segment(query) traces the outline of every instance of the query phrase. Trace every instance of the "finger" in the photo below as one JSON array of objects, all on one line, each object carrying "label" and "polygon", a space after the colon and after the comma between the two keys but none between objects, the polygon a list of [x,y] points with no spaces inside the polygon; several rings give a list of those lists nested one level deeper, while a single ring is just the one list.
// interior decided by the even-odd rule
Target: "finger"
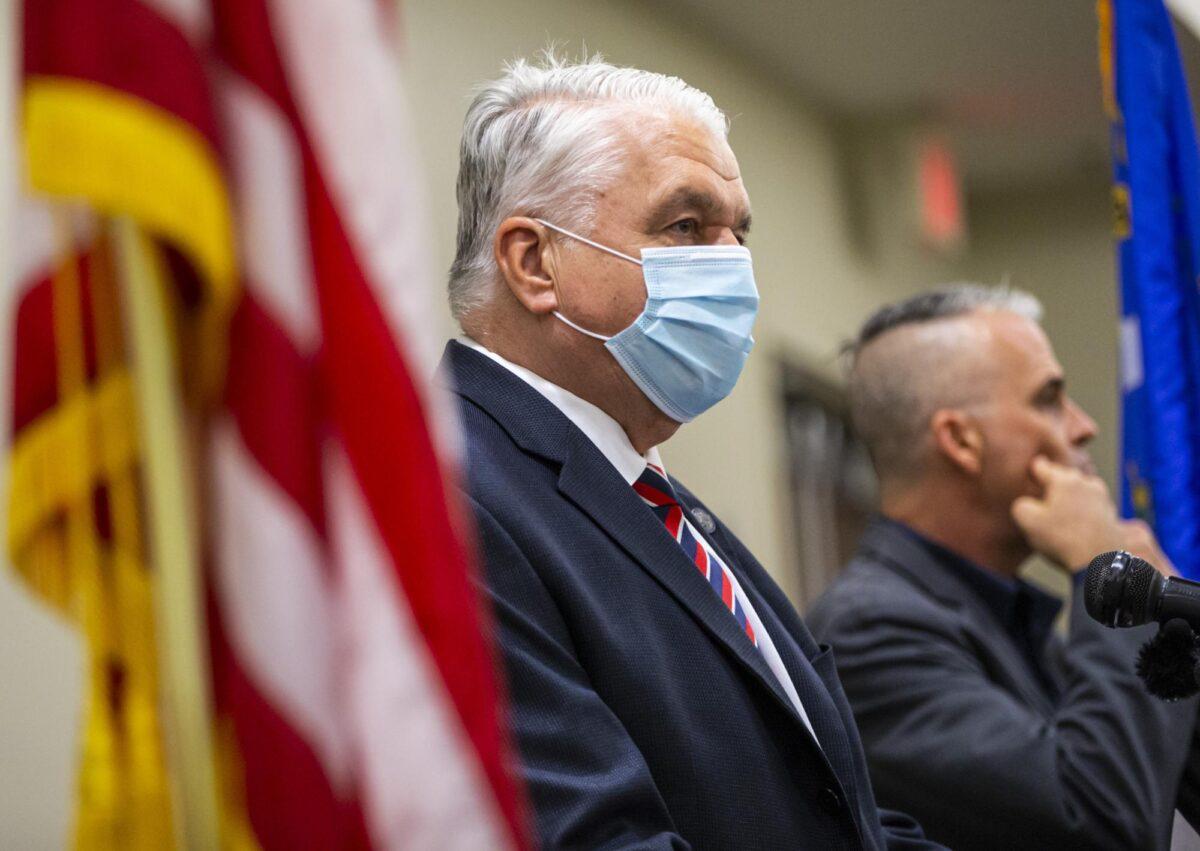
[{"label": "finger", "polygon": [[1043,503],[1034,497],[1022,496],[1013,501],[1010,511],[1014,520],[1021,528],[1026,528],[1035,522],[1043,509]]},{"label": "finger", "polygon": [[1048,485],[1051,480],[1059,471],[1059,465],[1054,464],[1050,459],[1043,455],[1036,455],[1030,465],[1030,472],[1034,480],[1038,483],[1044,486]]},{"label": "finger", "polygon": [[1104,478],[1098,475],[1092,474],[1081,474],[1088,485],[1098,491],[1103,493],[1106,497],[1110,496],[1108,485]]},{"label": "finger", "polygon": [[1151,530],[1143,523],[1132,521],[1121,521],[1121,530],[1126,549],[1132,551],[1143,551],[1152,553],[1158,550],[1158,544]]},{"label": "finger", "polygon": [[1145,521],[1139,518],[1127,519],[1122,521],[1122,525],[1127,529],[1141,534],[1148,538],[1153,538],[1153,531],[1149,524]]},{"label": "finger", "polygon": [[1123,534],[1131,540],[1148,540],[1150,536],[1150,529],[1143,521],[1123,519],[1119,521]]}]

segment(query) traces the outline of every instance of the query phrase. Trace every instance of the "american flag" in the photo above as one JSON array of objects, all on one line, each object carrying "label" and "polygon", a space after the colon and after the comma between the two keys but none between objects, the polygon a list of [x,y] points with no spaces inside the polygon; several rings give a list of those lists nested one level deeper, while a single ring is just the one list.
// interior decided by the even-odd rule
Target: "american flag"
[{"label": "american flag", "polygon": [[89,645],[88,701],[82,730],[75,843],[81,848],[159,848],[202,828],[175,795],[162,694],[165,677],[159,585],[174,565],[156,563],[151,438],[163,424],[149,421],[139,365],[148,344],[132,338],[134,303],[126,280],[138,261],[165,289],[167,347],[194,479],[190,495],[204,590],[197,605],[212,712],[203,716],[211,739],[216,830],[227,847],[506,848],[526,845],[520,792],[510,775],[503,706],[482,600],[472,585],[466,516],[452,495],[451,421],[429,380],[436,354],[436,288],[426,264],[424,223],[395,47],[393,9],[373,0],[27,0],[22,11],[21,143],[26,196],[20,212],[16,279],[8,541],[11,563],[33,592],[78,624]]}]

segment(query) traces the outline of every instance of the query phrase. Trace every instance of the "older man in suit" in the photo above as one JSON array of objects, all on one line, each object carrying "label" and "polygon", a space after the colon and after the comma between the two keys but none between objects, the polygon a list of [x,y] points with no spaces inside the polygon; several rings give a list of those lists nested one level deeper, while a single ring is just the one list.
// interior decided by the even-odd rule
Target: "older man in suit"
[{"label": "older man in suit", "polygon": [[466,336],[448,345],[441,371],[460,398],[466,449],[465,467],[507,679],[520,765],[542,843],[547,848],[929,848],[914,821],[876,809],[857,732],[832,666],[765,570],[724,525],[664,469],[656,447],[731,390],[749,350],[758,298],[745,242],[750,204],[726,136],[726,120],[708,96],[677,79],[601,63],[566,64],[550,57],[542,64],[518,62],[480,91],[465,119],[459,179],[459,240],[450,283],[451,306]]},{"label": "older man in suit", "polygon": [[[865,323],[853,347],[849,387],[852,418],[869,450],[881,483],[882,514],[869,528],[852,563],[808,614],[817,638],[829,642],[866,746],[871,775],[881,802],[913,812],[933,838],[956,847],[975,849],[1064,848],[1156,849],[1168,847],[1179,786],[1197,718],[1195,699],[1169,705],[1149,695],[1133,671],[1138,649],[1154,629],[1110,630],[1089,619],[1082,601],[1084,569],[1095,554],[1121,548],[1133,550],[1168,573],[1171,568],[1144,523],[1120,521],[1086,450],[1097,426],[1067,395],[1061,368],[1039,323],[1040,307],[1032,296],[962,284],[881,309]],[[1021,564],[1036,551],[1072,576],[1071,612],[1065,642],[1052,633],[1060,601],[1017,577]]]}]

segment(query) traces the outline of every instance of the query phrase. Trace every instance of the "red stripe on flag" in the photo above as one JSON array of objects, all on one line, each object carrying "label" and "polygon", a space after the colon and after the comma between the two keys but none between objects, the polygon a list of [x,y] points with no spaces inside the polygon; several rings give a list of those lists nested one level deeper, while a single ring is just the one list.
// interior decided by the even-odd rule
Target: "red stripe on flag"
[{"label": "red stripe on flag", "polygon": [[235,418],[245,446],[265,471],[307,517],[317,535],[324,539],[325,521],[321,477],[321,459],[318,438],[321,416],[317,366],[301,355],[281,327],[247,292],[242,298],[231,323],[226,403]]},{"label": "red stripe on flag", "polygon": [[[291,375],[283,403],[304,411],[315,400],[304,390],[298,374],[311,364],[302,365],[292,342],[262,308],[245,295],[231,326],[231,341],[228,400],[247,450],[313,522],[314,531],[325,533],[324,500],[318,459],[315,484],[309,458],[311,447],[308,436],[295,435],[290,449],[280,454],[271,444],[274,414],[259,407],[259,392],[272,392],[270,371],[256,368],[257,346],[264,346],[264,358]],[[267,784],[262,794],[247,794],[247,809],[257,832],[267,830],[274,821],[287,819],[286,795],[280,794],[272,774],[280,767],[273,752],[278,748],[302,747],[309,753],[304,765],[314,772],[322,772],[307,744],[294,738],[290,723],[257,697],[253,685],[237,665],[234,651],[227,647],[228,667],[235,671],[220,707],[232,717],[242,749],[248,788],[254,781]],[[239,0],[212,0],[214,47],[222,59],[248,83],[258,89],[282,110],[295,134],[300,127],[286,87],[264,3]],[[370,847],[360,810],[353,822],[352,840],[342,837],[346,825],[338,823],[336,802],[322,773],[300,785],[289,806],[302,813],[311,807],[327,820],[325,830],[333,833],[327,847]],[[288,848],[289,836],[271,834],[271,848]],[[254,747],[254,740],[264,735],[281,744],[276,747]],[[301,837],[299,847],[322,847],[322,842]],[[241,365],[252,371],[239,375]]]},{"label": "red stripe on flag", "polygon": [[386,322],[354,256],[310,149],[305,143],[305,165],[309,221],[323,329],[334,422],[412,612],[515,840],[524,836],[520,805],[507,769],[504,724],[482,601],[469,580],[468,561],[449,516],[448,499],[420,400]]},{"label": "red stripe on flag", "polygon": [[[58,360],[53,317],[53,286],[48,274],[33,282],[17,282],[27,286],[17,307],[13,359],[13,435],[56,405],[58,401],[57,374]],[[79,256],[77,267],[82,313],[86,321],[83,328],[87,378],[95,378],[95,351],[94,324],[91,318],[90,271],[94,256],[89,253]]]},{"label": "red stripe on flag", "polygon": [[22,296],[16,312],[16,330],[14,339],[13,402],[13,417],[12,430],[14,436],[33,420],[53,407],[58,401],[57,378],[57,351],[54,338],[52,285],[48,279],[42,279],[28,289]]},{"label": "red stripe on flag", "polygon": [[206,137],[215,150],[220,150],[209,89],[209,82],[196,48],[174,24],[138,0],[38,0],[24,3],[23,61],[25,74],[71,77],[104,85],[145,100],[179,117]]},{"label": "red stripe on flag", "polygon": [[300,848],[325,849],[369,849],[370,845],[361,808],[351,790],[342,798],[332,789],[322,765],[309,745],[260,693],[241,665],[227,638],[215,600],[210,595],[208,616],[215,700],[218,706],[235,719],[235,733],[243,770],[247,813],[260,846],[267,851],[288,851]]},{"label": "red stripe on flag", "polygon": [[520,843],[525,835],[520,797],[508,773],[501,690],[494,676],[494,662],[481,601],[470,582],[466,555],[452,527],[445,488],[415,387],[345,234],[292,97],[272,33],[270,12],[263,0],[214,0],[214,38],[225,61],[272,101],[288,119],[303,157],[308,223],[325,345],[325,374],[334,421],[405,596],[417,624],[513,837]]},{"label": "red stripe on flag", "polygon": [[270,14],[264,0],[211,0],[214,27],[213,36],[216,48],[221,57],[231,68],[256,87],[284,114],[298,140],[303,134],[303,129],[287,83],[287,79],[275,43],[270,21]]}]

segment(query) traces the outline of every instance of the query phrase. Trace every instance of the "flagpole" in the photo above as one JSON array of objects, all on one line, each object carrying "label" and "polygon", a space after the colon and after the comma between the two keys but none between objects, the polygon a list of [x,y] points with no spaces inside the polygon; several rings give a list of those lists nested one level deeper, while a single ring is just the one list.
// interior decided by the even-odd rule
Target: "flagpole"
[{"label": "flagpole", "polygon": [[183,404],[177,381],[165,278],[151,242],[129,217],[116,217],[114,227],[119,284],[125,314],[137,399],[148,522],[148,543],[155,580],[160,689],[168,772],[171,778],[174,822],[179,848],[217,851],[219,842],[208,660],[197,529],[196,478],[190,459]]}]

